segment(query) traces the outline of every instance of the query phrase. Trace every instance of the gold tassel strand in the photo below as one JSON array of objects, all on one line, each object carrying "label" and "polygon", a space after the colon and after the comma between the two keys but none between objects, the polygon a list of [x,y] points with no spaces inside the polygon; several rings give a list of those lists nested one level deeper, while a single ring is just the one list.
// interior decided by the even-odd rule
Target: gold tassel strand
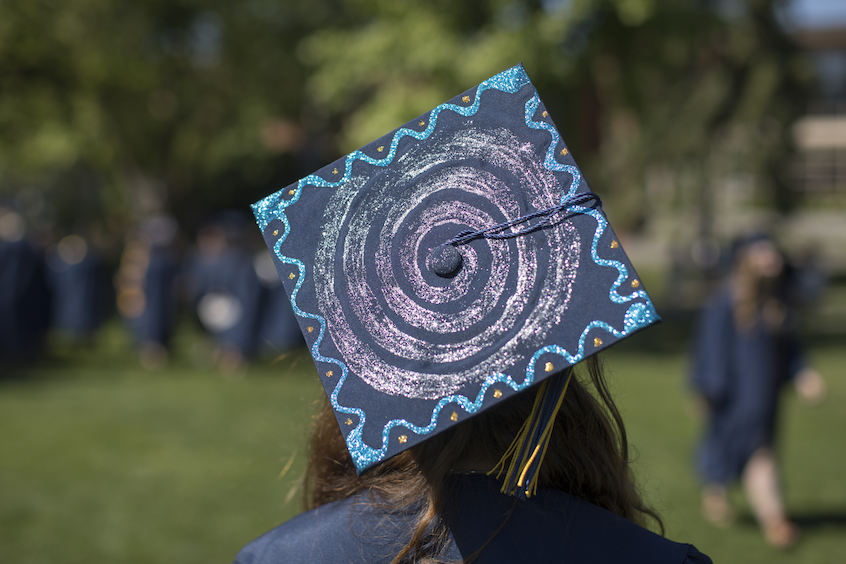
[{"label": "gold tassel strand", "polygon": [[[516,437],[498,463],[488,474],[496,474],[497,480],[505,473],[501,492],[507,494],[525,498],[536,494],[538,471],[545,457],[556,417],[561,406],[572,376],[572,367],[567,373],[563,387],[559,393],[554,389],[560,387],[560,380],[554,384],[549,383],[556,377],[545,380],[539,387],[531,413],[522,426]],[[542,431],[538,434],[540,427]]]}]

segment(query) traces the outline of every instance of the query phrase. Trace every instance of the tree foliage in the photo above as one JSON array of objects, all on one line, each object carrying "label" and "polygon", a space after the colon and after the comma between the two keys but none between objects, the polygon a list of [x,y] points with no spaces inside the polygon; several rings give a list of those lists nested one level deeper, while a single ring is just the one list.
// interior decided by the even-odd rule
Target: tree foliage
[{"label": "tree foliage", "polygon": [[304,33],[321,22],[320,2],[279,4],[268,0],[245,2],[143,0],[135,3],[106,0],[70,0],[58,3],[35,0],[11,0],[0,3],[0,77],[0,168],[5,190],[48,185],[55,192],[78,181],[97,193],[104,214],[128,219],[161,207],[184,211],[197,202],[224,204],[246,187],[265,183],[286,164],[279,159],[280,147],[261,133],[274,120],[297,120],[302,100],[302,67],[292,54]]},{"label": "tree foliage", "polygon": [[[614,195],[623,228],[637,228],[647,215],[664,205],[709,208],[712,183],[737,170],[762,177],[765,203],[785,211],[790,204],[781,164],[789,153],[788,126],[803,107],[808,68],[776,21],[777,2],[767,0],[727,3],[670,0],[660,3],[648,0],[575,0],[568,2],[522,2],[487,0],[471,4],[443,2],[418,3],[362,0],[345,3],[355,24],[319,30],[302,43],[310,69],[308,87],[312,98],[337,119],[341,148],[350,151],[467,87],[522,60],[597,192]],[[667,170],[686,187],[668,201],[656,202],[646,190],[649,176],[657,170]],[[732,4],[733,11],[718,10],[721,4]]]}]

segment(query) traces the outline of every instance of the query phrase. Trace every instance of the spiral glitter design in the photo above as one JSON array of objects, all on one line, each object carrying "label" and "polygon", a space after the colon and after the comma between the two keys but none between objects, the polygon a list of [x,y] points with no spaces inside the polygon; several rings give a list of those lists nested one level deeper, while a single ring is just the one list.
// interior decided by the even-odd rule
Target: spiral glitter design
[{"label": "spiral glitter design", "polygon": [[324,312],[328,333],[349,368],[372,387],[387,394],[420,399],[439,399],[471,383],[479,384],[491,373],[509,370],[518,360],[515,349],[542,344],[550,328],[559,323],[569,303],[579,261],[580,238],[570,222],[528,236],[505,240],[482,240],[460,247],[464,264],[454,279],[435,276],[428,263],[429,251],[463,229],[478,229],[521,216],[529,207],[539,209],[556,204],[563,189],[554,175],[537,161],[529,147],[506,129],[489,130],[471,127],[437,137],[425,149],[412,147],[389,171],[352,178],[336,190],[327,208],[329,214],[316,255],[314,282],[320,311]]}]

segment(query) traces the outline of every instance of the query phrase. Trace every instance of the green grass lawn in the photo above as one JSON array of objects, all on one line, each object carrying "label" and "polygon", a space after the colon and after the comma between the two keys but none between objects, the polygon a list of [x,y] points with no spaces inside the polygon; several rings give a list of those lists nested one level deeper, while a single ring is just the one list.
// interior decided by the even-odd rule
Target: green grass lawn
[{"label": "green grass lawn", "polygon": [[[185,336],[169,369],[153,373],[142,371],[134,360],[121,331],[112,328],[95,350],[62,350],[24,376],[0,380],[0,562],[20,564],[129,563],[229,563],[243,543],[299,512],[298,484],[305,457],[305,435],[320,392],[314,368],[302,350],[276,362],[256,362],[241,379],[224,378],[196,359],[203,353]],[[712,528],[699,518],[697,486],[689,464],[698,426],[690,410],[682,379],[685,359],[679,354],[642,354],[633,346],[610,351],[606,361],[638,455],[636,466],[645,494],[664,517],[670,538],[693,543],[719,563],[836,562],[846,548],[846,450],[844,444],[846,385],[846,352],[830,347],[814,350],[813,359],[827,378],[831,390],[826,404],[807,409],[786,393],[782,439],[785,481],[789,510],[803,526],[803,543],[785,554],[765,546],[739,495],[735,496],[741,513],[737,524],[729,529]]]},{"label": "green grass lawn", "polygon": [[613,387],[627,425],[630,442],[635,445],[637,457],[635,467],[645,494],[664,519],[668,538],[694,544],[717,563],[828,563],[841,561],[846,545],[846,443],[843,436],[846,425],[846,373],[846,350],[828,347],[811,351],[812,361],[826,378],[829,388],[828,398],[822,405],[812,408],[800,403],[791,389],[783,395],[780,442],[780,455],[787,508],[791,516],[802,528],[802,542],[789,551],[780,552],[770,548],[764,543],[739,487],[731,493],[739,514],[736,523],[726,530],[712,526],[699,517],[698,482],[691,471],[696,440],[700,431],[696,413],[684,387],[685,358],[680,355],[651,355],[611,351],[606,360],[615,382]]}]

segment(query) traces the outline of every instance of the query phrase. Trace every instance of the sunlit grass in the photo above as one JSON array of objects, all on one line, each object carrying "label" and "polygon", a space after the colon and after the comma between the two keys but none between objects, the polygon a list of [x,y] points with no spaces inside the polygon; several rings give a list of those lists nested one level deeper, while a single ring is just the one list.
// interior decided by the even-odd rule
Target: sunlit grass
[{"label": "sunlit grass", "polygon": [[[208,368],[195,368],[187,361],[160,372],[148,373],[138,367],[129,349],[123,348],[121,364],[116,350],[104,352],[103,367],[96,367],[86,353],[80,353],[80,367],[57,359],[23,377],[0,383],[0,562],[33,563],[84,563],[229,562],[244,542],[299,512],[300,498],[296,489],[305,457],[303,437],[320,391],[310,361],[302,350],[275,364],[254,367],[237,379],[227,378]],[[284,477],[279,475],[293,456],[293,461]]]},{"label": "sunlit grass", "polygon": [[698,417],[685,387],[686,359],[680,355],[658,355],[611,351],[607,359],[617,397],[627,424],[629,439],[637,454],[636,471],[647,497],[664,518],[668,538],[694,544],[716,562],[821,563],[839,561],[846,543],[846,481],[842,470],[846,464],[846,449],[841,430],[846,428],[846,373],[846,350],[828,347],[812,351],[812,361],[828,380],[829,392],[827,400],[820,406],[809,407],[801,403],[789,387],[784,393],[780,423],[779,448],[787,507],[791,517],[802,526],[803,541],[788,552],[779,552],[765,545],[739,487],[732,491],[732,499],[738,510],[737,522],[726,530],[707,524],[699,515],[698,483],[693,472],[693,456],[700,429]]}]

